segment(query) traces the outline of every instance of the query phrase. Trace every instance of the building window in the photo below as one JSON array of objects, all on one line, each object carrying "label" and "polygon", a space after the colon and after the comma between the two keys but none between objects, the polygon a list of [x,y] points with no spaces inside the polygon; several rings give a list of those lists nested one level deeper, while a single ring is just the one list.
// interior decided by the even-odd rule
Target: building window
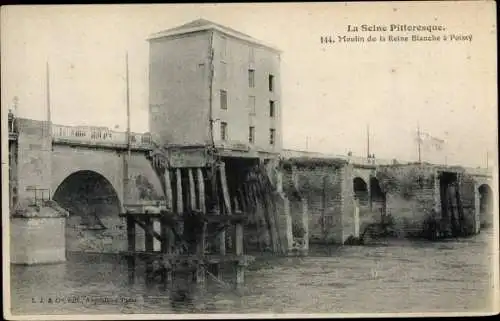
[{"label": "building window", "polygon": [[251,115],[255,115],[256,113],[256,101],[255,96],[249,96],[248,99],[248,104],[249,114]]},{"label": "building window", "polygon": [[227,108],[227,92],[224,90],[220,90],[220,108],[226,110]]},{"label": "building window", "polygon": [[254,88],[255,86],[255,70],[251,69],[248,70],[249,86],[250,88]]},{"label": "building window", "polygon": [[221,122],[220,130],[221,140],[225,141],[226,139],[227,141],[227,123],[225,122]]},{"label": "building window", "polygon": [[255,139],[255,127],[251,126],[250,128],[249,126],[249,143],[252,144],[254,143]]},{"label": "building window", "polygon": [[274,91],[274,77],[273,75],[269,75],[268,79],[269,91],[272,92]]},{"label": "building window", "polygon": [[269,103],[269,114],[271,118],[275,117],[275,101],[270,100]]},{"label": "building window", "polygon": [[225,59],[227,54],[227,41],[226,37],[221,37],[221,50],[220,55],[221,59]]},{"label": "building window", "polygon": [[255,60],[255,51],[253,47],[249,47],[249,62],[253,63]]},{"label": "building window", "polygon": [[275,143],[275,129],[270,129],[270,137],[269,135],[270,141],[270,145],[274,145]]}]

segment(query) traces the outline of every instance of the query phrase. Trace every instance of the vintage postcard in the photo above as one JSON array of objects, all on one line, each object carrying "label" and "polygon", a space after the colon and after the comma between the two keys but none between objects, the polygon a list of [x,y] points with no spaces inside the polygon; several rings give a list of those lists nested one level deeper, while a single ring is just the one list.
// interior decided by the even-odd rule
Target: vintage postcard
[{"label": "vintage postcard", "polygon": [[412,1],[406,2],[295,3],[6,6],[1,8],[2,186],[3,287],[4,317],[9,320],[258,318],[441,315],[490,315],[499,313],[499,282],[496,21],[494,1]]}]

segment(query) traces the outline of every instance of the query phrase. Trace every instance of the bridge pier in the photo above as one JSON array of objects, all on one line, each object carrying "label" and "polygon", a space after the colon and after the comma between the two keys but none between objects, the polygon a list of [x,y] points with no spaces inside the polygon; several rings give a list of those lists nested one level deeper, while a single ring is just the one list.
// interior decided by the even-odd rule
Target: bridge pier
[{"label": "bridge pier", "polygon": [[65,232],[67,212],[51,202],[48,202],[39,206],[27,206],[27,209],[17,211],[10,217],[10,255],[11,263],[24,265],[57,263],[66,262]]},{"label": "bridge pier", "polygon": [[52,144],[51,123],[46,121],[39,121],[17,118],[15,129],[16,134],[15,139],[11,143],[11,151],[15,155],[9,159],[12,164],[11,179],[16,187],[14,200],[11,205],[10,212],[10,255],[11,263],[28,265],[35,264],[60,263],[66,260],[65,234],[66,220],[68,212],[60,207],[57,203],[51,200],[51,194],[50,185],[52,173]]}]

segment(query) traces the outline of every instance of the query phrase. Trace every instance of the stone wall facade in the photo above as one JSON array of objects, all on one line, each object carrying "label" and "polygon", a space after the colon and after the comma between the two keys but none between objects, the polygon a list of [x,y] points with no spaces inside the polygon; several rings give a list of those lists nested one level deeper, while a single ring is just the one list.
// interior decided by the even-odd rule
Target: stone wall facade
[{"label": "stone wall facade", "polygon": [[10,259],[12,264],[24,264],[26,265],[37,264],[58,263],[66,261],[66,246],[65,238],[66,220],[68,213],[54,202],[53,201],[42,202],[38,205],[25,206],[24,208],[17,208],[13,211],[10,218],[9,232],[10,236]]},{"label": "stone wall facade", "polygon": [[17,156],[18,162],[15,175],[17,175],[17,184],[18,200],[33,202],[35,195],[31,188],[43,189],[50,190],[50,185],[52,174],[52,164],[51,160],[52,150],[52,139],[49,122],[26,119],[16,119],[18,132],[17,149]]},{"label": "stone wall facade", "polygon": [[440,232],[447,233],[450,229],[450,218],[442,212],[441,185],[443,184],[440,179],[444,175],[448,174],[457,176],[458,191],[460,196],[459,201],[455,198],[452,199],[452,205],[458,209],[460,201],[464,217],[463,226],[466,234],[477,233],[478,229],[477,193],[474,178],[466,173],[460,168],[442,167],[416,164],[412,165],[391,166],[379,169],[377,174],[386,195],[387,203],[386,211],[394,220],[394,228],[400,236],[420,236],[426,228],[425,221],[432,218],[438,222]]},{"label": "stone wall facade", "polygon": [[286,163],[283,167],[283,179],[284,189],[290,200],[290,205],[293,224],[302,225],[304,201],[307,207],[308,217],[308,238],[311,243],[342,243],[354,232],[352,180],[352,165],[336,161],[316,162],[312,160],[298,160]]}]

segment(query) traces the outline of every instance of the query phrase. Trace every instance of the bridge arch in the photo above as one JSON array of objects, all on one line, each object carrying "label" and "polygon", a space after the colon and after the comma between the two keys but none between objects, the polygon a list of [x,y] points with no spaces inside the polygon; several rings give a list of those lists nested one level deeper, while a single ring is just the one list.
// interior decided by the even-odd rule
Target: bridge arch
[{"label": "bridge arch", "polygon": [[368,205],[369,199],[369,195],[368,186],[365,180],[359,177],[354,177],[353,180],[353,186],[354,198],[359,202],[360,206],[364,206]]},{"label": "bridge arch", "polygon": [[380,213],[385,210],[386,195],[385,194],[382,190],[379,181],[376,177],[372,176],[370,178],[370,202],[371,207],[374,212]]},{"label": "bridge arch", "polygon": [[490,226],[493,222],[493,192],[491,187],[487,184],[483,184],[478,187],[479,199],[479,205],[480,221],[482,226],[485,227]]},{"label": "bridge arch", "polygon": [[[123,225],[119,216],[122,205],[117,190],[110,181],[103,175],[94,171],[88,170],[79,170],[66,177],[58,186],[53,195],[53,200],[57,202],[60,206],[68,210],[69,216],[66,222],[66,239],[67,249],[69,252],[78,251],[99,251],[103,246],[102,242],[104,235],[116,232],[120,234],[124,233]],[[94,242],[96,238],[100,242]]]}]

